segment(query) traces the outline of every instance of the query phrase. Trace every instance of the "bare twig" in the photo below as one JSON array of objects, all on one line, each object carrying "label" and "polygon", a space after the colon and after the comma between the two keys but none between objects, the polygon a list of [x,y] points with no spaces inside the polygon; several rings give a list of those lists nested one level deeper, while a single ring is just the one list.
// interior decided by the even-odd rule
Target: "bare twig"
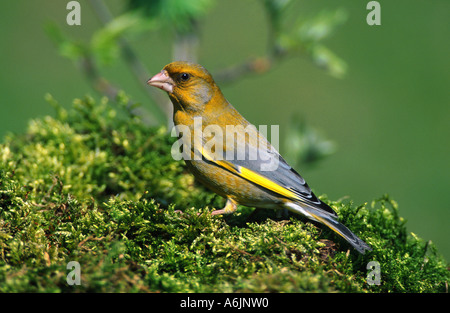
[{"label": "bare twig", "polygon": [[232,82],[246,75],[255,74],[261,74],[266,72],[272,68],[274,63],[272,58],[266,57],[261,57],[257,58],[251,59],[240,64],[234,65],[227,68],[221,70],[217,72],[213,75],[216,82],[221,84],[228,83]]},{"label": "bare twig", "polygon": [[[113,101],[116,101],[120,90],[104,78],[99,75],[99,72],[94,62],[90,56],[86,55],[81,59],[81,65],[82,71],[95,90],[104,95],[109,99]],[[155,119],[148,111],[141,107],[135,107],[133,102],[129,101],[127,107],[132,114],[140,117],[145,124],[150,125],[156,125],[157,121]]]},{"label": "bare twig", "polygon": [[[176,31],[174,40],[172,48],[172,60],[177,61],[186,61],[190,62],[197,63],[199,41],[198,34],[198,25],[196,20],[191,20],[190,31]],[[173,125],[173,121],[169,117],[168,126],[169,130]],[[171,105],[170,100],[166,99],[168,105],[172,111],[173,110],[172,103]],[[171,117],[171,115],[168,116]]]},{"label": "bare twig", "polygon": [[[171,113],[172,107],[167,102],[163,94],[154,88],[148,88],[146,82],[151,76],[145,66],[140,60],[134,50],[124,38],[120,38],[119,43],[122,54],[125,61],[127,63],[139,84],[147,95],[154,101],[167,118],[171,118]],[[102,0],[89,0],[94,11],[97,15],[102,23],[105,25],[112,21],[113,17],[108,8]]]},{"label": "bare twig", "polygon": [[264,56],[253,58],[245,61],[240,64],[234,65],[216,72],[214,75],[216,82],[223,84],[232,82],[244,76],[254,74],[263,74],[271,69],[280,61],[285,58],[289,55],[289,51],[283,50],[279,47],[273,42],[268,48],[268,53]]},{"label": "bare twig", "polygon": [[196,31],[193,31],[184,33],[176,32],[175,39],[173,45],[172,55],[172,59],[178,61],[187,61],[195,63],[197,62],[199,40]]}]

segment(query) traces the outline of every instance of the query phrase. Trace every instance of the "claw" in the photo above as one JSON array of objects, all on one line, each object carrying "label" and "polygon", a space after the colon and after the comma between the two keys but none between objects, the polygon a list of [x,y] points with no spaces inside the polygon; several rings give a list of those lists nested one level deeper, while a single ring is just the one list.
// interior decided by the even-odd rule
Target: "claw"
[{"label": "claw", "polygon": [[212,213],[211,211],[211,215],[215,215],[228,214],[234,213],[237,209],[237,204],[232,200],[228,198],[226,203],[223,209],[213,211]]}]

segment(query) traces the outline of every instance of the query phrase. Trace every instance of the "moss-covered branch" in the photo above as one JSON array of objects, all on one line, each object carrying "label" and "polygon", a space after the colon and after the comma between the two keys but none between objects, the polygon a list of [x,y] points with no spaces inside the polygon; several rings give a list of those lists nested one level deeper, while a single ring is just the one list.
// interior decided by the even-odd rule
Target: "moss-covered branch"
[{"label": "moss-covered branch", "polygon": [[[374,251],[362,256],[356,253],[330,231],[298,217],[290,216],[277,217],[273,211],[242,207],[237,215],[226,217],[210,216],[211,207],[221,207],[224,201],[197,184],[181,163],[172,159],[170,149],[173,141],[164,128],[149,129],[135,116],[129,113],[126,96],[121,101],[123,110],[112,109],[104,99],[97,103],[89,97],[76,101],[71,111],[65,111],[52,100],[57,112],[56,116],[31,121],[25,135],[8,135],[0,146],[0,292],[102,291],[123,292],[161,291],[166,292],[297,292],[301,291],[378,292],[445,292],[449,276],[448,265],[439,255],[432,244],[406,232],[405,221],[401,218],[396,204],[386,196],[365,205],[326,200],[333,205],[342,221],[372,246]],[[69,285],[66,279],[69,271],[66,267],[70,261],[78,261],[81,271],[81,285]],[[374,260],[380,264],[380,285],[368,284],[367,279],[367,263]]]}]

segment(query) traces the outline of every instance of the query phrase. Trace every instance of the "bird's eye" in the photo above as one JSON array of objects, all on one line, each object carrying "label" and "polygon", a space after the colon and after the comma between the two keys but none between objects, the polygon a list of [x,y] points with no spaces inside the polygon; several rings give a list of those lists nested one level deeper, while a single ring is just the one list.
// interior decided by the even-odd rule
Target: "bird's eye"
[{"label": "bird's eye", "polygon": [[190,74],[186,73],[181,73],[180,76],[179,75],[181,81],[185,81],[189,80],[190,76]]}]

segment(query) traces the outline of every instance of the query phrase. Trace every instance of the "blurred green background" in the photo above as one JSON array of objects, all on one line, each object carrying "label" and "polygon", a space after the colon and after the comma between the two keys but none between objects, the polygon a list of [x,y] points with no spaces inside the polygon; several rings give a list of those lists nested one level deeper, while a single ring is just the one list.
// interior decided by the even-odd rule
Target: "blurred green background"
[{"label": "blurred green background", "polygon": [[[316,192],[335,200],[347,196],[358,205],[387,193],[398,202],[401,216],[406,217],[408,229],[426,240],[432,240],[446,259],[450,259],[449,229],[450,213],[450,18],[450,0],[381,1],[381,26],[367,26],[367,1],[341,0],[318,0],[314,1],[297,1],[291,10],[298,15],[311,16],[324,9],[344,8],[349,18],[324,44],[348,64],[348,72],[342,79],[332,77],[305,57],[289,57],[264,75],[252,75],[221,87],[227,98],[254,125],[280,125],[281,139],[292,117],[298,115],[336,144],[337,151],[314,166],[298,169]],[[60,56],[57,50],[44,31],[44,24],[50,21],[56,22],[65,33],[80,40],[89,40],[93,30],[101,26],[87,2],[81,0],[82,26],[67,26],[66,21],[66,1],[34,0],[1,1],[0,8],[1,67],[0,84],[0,135],[25,132],[29,119],[55,113],[43,96],[48,92],[67,108],[75,98],[89,94],[97,96],[73,62]],[[267,20],[260,2],[256,0],[218,0],[201,22],[199,62],[212,72],[263,54],[267,45]],[[171,61],[171,36],[163,31],[144,37],[133,38],[130,42],[149,70],[148,78]],[[104,69],[109,78],[119,85],[134,99],[150,110],[153,106],[124,63]],[[120,13],[124,5],[122,1],[106,1],[114,13]],[[281,154],[288,148],[281,142]]]}]

